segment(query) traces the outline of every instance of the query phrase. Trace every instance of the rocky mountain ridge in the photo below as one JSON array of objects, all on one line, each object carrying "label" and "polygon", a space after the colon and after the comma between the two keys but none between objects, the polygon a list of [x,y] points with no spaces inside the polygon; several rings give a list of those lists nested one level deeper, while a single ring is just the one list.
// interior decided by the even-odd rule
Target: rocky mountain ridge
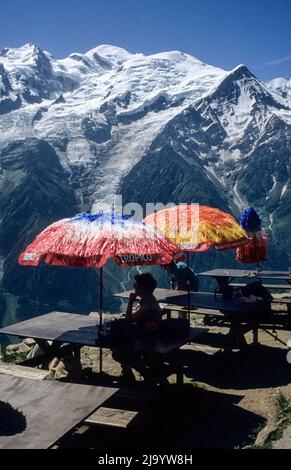
[{"label": "rocky mountain ridge", "polygon": [[[270,239],[269,257],[266,265],[283,268],[291,265],[289,254],[291,194],[290,187],[291,125],[290,84],[288,80],[278,79],[264,83],[254,76],[244,64],[230,71],[210,66],[187,54],[175,51],[151,55],[132,54],[120,48],[107,45],[99,46],[84,54],[75,53],[64,59],[58,60],[31,43],[17,49],[4,49],[0,54],[0,259],[2,290],[18,297],[19,315],[30,315],[25,311],[28,299],[38,297],[38,305],[89,311],[96,308],[98,296],[93,287],[98,283],[98,273],[82,271],[83,281],[78,285],[79,275],[70,273],[73,280],[67,281],[68,271],[43,267],[39,270],[25,271],[16,264],[17,254],[40,230],[53,221],[83,211],[94,211],[111,206],[115,194],[123,195],[123,203],[138,202],[144,206],[148,203],[188,202],[208,204],[231,212],[238,217],[244,205],[252,205],[260,214]],[[234,254],[209,253],[191,256],[197,272],[207,266],[234,263]],[[110,292],[128,286],[131,275],[111,266],[107,270],[106,297],[111,307]],[[157,276],[163,284],[165,276],[159,272]]]}]

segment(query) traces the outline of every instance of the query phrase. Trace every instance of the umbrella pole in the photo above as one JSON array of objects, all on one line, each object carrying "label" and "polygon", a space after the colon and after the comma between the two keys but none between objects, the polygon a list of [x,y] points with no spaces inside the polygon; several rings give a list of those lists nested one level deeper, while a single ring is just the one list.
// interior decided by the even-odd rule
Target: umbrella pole
[{"label": "umbrella pole", "polygon": [[102,373],[103,361],[102,362],[103,356],[102,344],[103,328],[103,267],[100,268],[99,285],[99,338],[100,342],[99,357],[99,372]]},{"label": "umbrella pole", "polygon": [[101,319],[101,326],[102,324],[103,303],[103,267],[101,267],[100,270],[100,283],[99,287],[100,293],[99,291],[100,296],[99,311],[100,311]]},{"label": "umbrella pole", "polygon": [[[256,260],[258,256],[257,253],[257,243],[256,232],[254,232],[254,245]],[[260,277],[259,278],[260,267],[260,263],[257,259],[257,268],[256,266],[257,275],[259,282],[262,283],[262,281]]]},{"label": "umbrella pole", "polygon": [[[187,294],[188,310],[188,320],[190,324],[190,281],[188,278],[187,282],[187,286],[188,290]],[[190,255],[188,250],[187,255],[187,263],[189,269],[190,267]]]}]

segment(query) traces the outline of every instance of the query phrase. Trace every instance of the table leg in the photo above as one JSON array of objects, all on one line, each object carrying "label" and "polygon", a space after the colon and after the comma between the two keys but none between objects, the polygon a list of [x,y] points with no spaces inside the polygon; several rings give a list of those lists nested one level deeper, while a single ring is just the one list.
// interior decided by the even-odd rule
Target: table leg
[{"label": "table leg", "polygon": [[259,343],[258,338],[258,328],[257,326],[253,328],[253,343],[257,345]]},{"label": "table leg", "polygon": [[36,342],[42,351],[47,355],[52,355],[53,351],[53,349],[52,345],[49,344],[47,340],[37,339],[36,338]]},{"label": "table leg", "polygon": [[237,322],[231,322],[230,325],[229,334],[228,332],[229,337],[233,340],[234,346],[239,346],[239,348],[243,348],[247,346],[247,343],[244,334],[244,330],[241,324]]},{"label": "table leg", "polygon": [[222,292],[224,288],[230,284],[233,280],[234,278],[226,276],[222,276],[224,277],[215,277],[215,279],[218,285],[218,289]]},{"label": "table leg", "polygon": [[289,329],[291,326],[291,304],[287,304],[287,325]]},{"label": "table leg", "polygon": [[47,340],[41,339],[36,339],[36,344],[41,351],[41,352],[37,351],[29,358],[19,362],[19,364],[32,367],[41,365],[42,366],[50,360],[61,352],[62,355],[66,354],[70,354],[72,351],[72,345],[68,345],[61,347],[63,343],[59,342],[54,342],[53,341],[51,345]]},{"label": "table leg", "polygon": [[102,374],[103,372],[103,349],[101,345],[99,348],[99,373]]},{"label": "table leg", "polygon": [[46,340],[36,339],[36,343],[43,352],[43,353],[39,354],[36,356],[21,362],[22,365],[39,365],[43,364],[54,357],[58,357],[58,356],[62,357],[66,355],[70,355],[73,353],[78,362],[80,362],[80,345],[64,344],[59,341],[55,341],[51,344]]},{"label": "table leg", "polygon": [[75,361],[77,366],[81,369],[82,369],[81,358],[81,347],[79,345],[75,345],[73,351]]},{"label": "table leg", "polygon": [[177,385],[183,385],[184,383],[184,377],[183,370],[182,368],[178,370],[177,369],[176,376],[176,381]]},{"label": "table leg", "polygon": [[36,342],[38,345],[46,355],[51,356],[56,356],[60,355],[69,354],[76,350],[78,346],[71,344],[62,343],[61,341],[54,341],[50,344],[47,340],[40,339],[36,339]]}]

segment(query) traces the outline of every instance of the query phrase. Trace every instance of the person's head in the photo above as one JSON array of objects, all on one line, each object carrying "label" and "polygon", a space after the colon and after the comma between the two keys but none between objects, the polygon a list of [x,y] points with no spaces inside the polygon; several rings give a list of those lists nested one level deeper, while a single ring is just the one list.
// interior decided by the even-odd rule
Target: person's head
[{"label": "person's head", "polygon": [[149,295],[151,295],[154,291],[157,285],[156,281],[150,273],[143,273],[135,276],[135,280],[134,287],[136,294],[142,297]]},{"label": "person's head", "polygon": [[175,268],[176,264],[174,260],[172,261],[168,264],[162,266],[169,272],[170,272]]}]

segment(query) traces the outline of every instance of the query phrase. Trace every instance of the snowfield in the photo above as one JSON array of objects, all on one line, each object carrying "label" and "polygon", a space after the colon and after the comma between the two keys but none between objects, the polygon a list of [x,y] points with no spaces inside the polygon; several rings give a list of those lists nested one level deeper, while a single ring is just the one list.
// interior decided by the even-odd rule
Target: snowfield
[{"label": "snowfield", "polygon": [[[251,148],[244,152],[241,147],[247,134],[252,148],[259,143],[272,117],[276,116],[287,124],[291,124],[291,79],[275,79],[265,84],[256,79],[244,65],[240,65],[230,72],[204,63],[190,55],[177,51],[167,52],[146,56],[140,53],[134,54],[115,46],[101,45],[84,54],[72,53],[69,57],[58,60],[35,45],[30,43],[16,49],[4,49],[0,54],[0,64],[5,68],[0,70],[0,102],[9,99],[13,103],[19,97],[21,101],[19,107],[3,114],[0,107],[0,149],[15,140],[30,137],[46,140],[55,148],[63,166],[70,171],[77,167],[93,168],[98,160],[98,170],[90,183],[91,197],[91,210],[96,210],[103,204],[110,203],[122,180],[146,154],[157,137],[174,118],[180,116],[190,107],[197,108],[203,103],[201,129],[206,139],[219,126],[223,138],[219,145],[209,147],[217,156],[217,161],[207,166],[207,170],[220,182],[219,170],[227,161],[237,163],[252,152]],[[234,193],[237,203],[240,207],[242,202],[235,185]],[[200,153],[201,160],[207,158],[208,152],[204,147]],[[192,138],[192,142],[199,146],[199,141]],[[188,137],[180,131],[181,139]],[[226,93],[231,95],[224,99]]]}]

